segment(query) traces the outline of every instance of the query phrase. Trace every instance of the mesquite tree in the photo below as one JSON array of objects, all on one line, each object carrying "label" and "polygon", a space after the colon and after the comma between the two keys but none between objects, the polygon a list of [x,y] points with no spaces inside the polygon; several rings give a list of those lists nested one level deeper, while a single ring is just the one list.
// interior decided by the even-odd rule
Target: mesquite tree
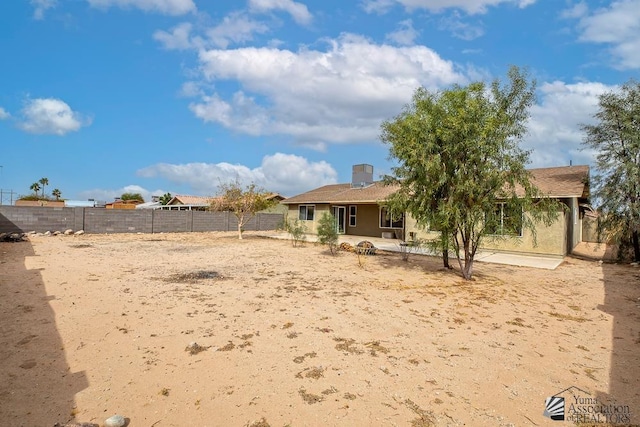
[{"label": "mesquite tree", "polygon": [[415,218],[419,225],[441,231],[440,245],[444,256],[451,245],[464,278],[471,279],[475,254],[483,238],[495,229],[495,214],[498,204],[513,213],[514,227],[530,229],[535,234],[535,223],[539,221],[549,224],[556,218],[558,206],[547,198],[543,197],[531,182],[529,172],[525,169],[529,153],[519,148],[518,143],[525,133],[529,107],[534,103],[535,82],[528,82],[526,73],[513,66],[508,73],[509,81],[504,85],[497,79],[488,86],[482,81],[463,86],[455,85],[447,90],[432,92],[422,88],[417,89],[410,104],[397,117],[382,124],[381,140],[390,147],[390,158],[397,161],[398,165],[392,169],[393,175],[385,177],[385,182],[400,187],[386,202],[393,212],[408,212]]},{"label": "mesquite tree", "polygon": [[583,125],[583,129],[586,133],[584,144],[588,147],[597,151],[596,160],[596,174],[593,178],[593,187],[601,217],[600,225],[610,241],[617,243],[622,248],[630,245],[633,249],[635,261],[640,261],[640,88],[640,82],[630,80],[617,91],[602,94],[599,98],[599,109],[595,116],[597,123],[592,125]]}]

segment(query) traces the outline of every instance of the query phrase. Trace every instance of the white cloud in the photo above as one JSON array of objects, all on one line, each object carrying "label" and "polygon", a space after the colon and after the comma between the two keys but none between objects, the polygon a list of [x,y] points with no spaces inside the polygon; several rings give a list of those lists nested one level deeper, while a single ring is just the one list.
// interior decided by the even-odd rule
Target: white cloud
[{"label": "white cloud", "polygon": [[416,38],[418,37],[419,33],[413,26],[412,20],[408,19],[400,22],[399,25],[399,29],[386,35],[386,39],[393,42],[397,44],[406,46],[413,45]]},{"label": "white cloud", "polygon": [[459,9],[464,11],[469,14],[479,14],[486,13],[488,7],[497,6],[503,3],[510,4],[523,8],[535,3],[536,0],[363,0],[362,5],[366,12],[385,13],[395,4],[399,4],[408,10],[423,9],[433,12],[440,12],[447,9]]},{"label": "white cloud", "polygon": [[63,135],[69,132],[77,131],[82,127],[90,124],[91,120],[84,117],[80,114],[71,110],[70,106],[61,100],[53,98],[40,98],[38,99],[28,100],[22,111],[23,120],[18,124],[20,128],[30,133],[43,134],[52,134]]},{"label": "white cloud", "polygon": [[473,40],[484,35],[484,29],[479,25],[475,25],[464,22],[458,12],[454,12],[451,16],[445,17],[440,20],[440,28],[450,32],[455,37],[468,41]]},{"label": "white cloud", "polygon": [[170,15],[181,15],[196,11],[196,6],[193,0],[87,0],[91,6],[99,8],[108,8],[113,6],[123,8],[136,8],[148,12],[155,12]]},{"label": "white cloud", "polygon": [[45,12],[49,9],[54,8],[57,4],[57,0],[31,0],[30,2],[34,7],[34,11],[33,18],[37,20],[43,20]]},{"label": "white cloud", "polygon": [[593,160],[592,153],[583,149],[582,143],[584,134],[581,128],[581,124],[589,124],[595,122],[593,116],[597,111],[600,94],[614,90],[615,87],[590,82],[570,84],[558,81],[546,83],[540,86],[541,102],[532,108],[529,124],[529,133],[523,145],[524,149],[534,149],[531,158],[533,167],[560,166],[559,161],[566,161],[573,160],[573,164],[590,164]]},{"label": "white cloud", "polygon": [[415,89],[421,85],[431,89],[465,82],[465,77],[457,71],[452,63],[441,58],[433,51],[424,46],[400,47],[374,44],[363,38],[351,35],[344,35],[336,40],[328,40],[329,49],[325,51],[304,49],[295,52],[273,48],[248,48],[229,50],[202,50],[199,55],[203,77],[210,83],[228,80],[237,81],[241,89],[227,99],[217,92],[202,96],[200,100],[191,104],[190,108],[196,116],[206,121],[218,123],[227,128],[252,135],[289,135],[299,144],[320,148],[327,142],[352,142],[377,140],[381,121],[395,116],[410,99]]},{"label": "white cloud", "polygon": [[263,34],[269,31],[269,27],[262,23],[254,20],[242,12],[232,12],[224,18],[222,22],[216,26],[207,30],[206,35],[214,47],[227,48],[230,43],[243,43],[253,40],[253,33]]},{"label": "white cloud", "polygon": [[290,0],[249,0],[249,9],[253,12],[258,12],[262,13],[274,10],[282,10],[290,14],[295,21],[299,24],[306,25],[312,22],[313,17],[306,5]]},{"label": "white cloud", "polygon": [[9,118],[10,116],[10,115],[4,108],[0,107],[0,120],[4,120]]},{"label": "white cloud", "polygon": [[254,183],[268,191],[273,191],[289,196],[303,192],[319,186],[337,182],[337,173],[330,164],[324,161],[316,162],[311,162],[305,158],[289,154],[278,153],[263,157],[261,166],[253,169],[243,165],[224,163],[213,164],[209,163],[170,164],[164,163],[156,164],[137,171],[139,176],[147,178],[162,177],[177,185],[189,185],[198,195],[216,195],[219,183],[228,183],[237,179],[243,185]]},{"label": "white cloud", "polygon": [[588,13],[588,5],[584,2],[580,2],[561,12],[560,17],[567,19],[577,19],[586,16]]},{"label": "white cloud", "polygon": [[585,6],[572,14],[571,10],[565,12],[564,16],[573,17],[580,17],[578,27],[581,33],[579,39],[583,42],[602,44],[608,45],[610,53],[613,57],[618,68],[625,69],[640,69],[640,0],[620,0],[611,2],[608,7],[598,9],[589,14],[586,13]]},{"label": "white cloud", "polygon": [[182,23],[172,28],[170,32],[159,30],[153,34],[153,38],[161,43],[165,49],[172,50],[184,50],[193,48],[194,45],[190,37],[190,35],[192,28],[192,24],[188,23]]}]

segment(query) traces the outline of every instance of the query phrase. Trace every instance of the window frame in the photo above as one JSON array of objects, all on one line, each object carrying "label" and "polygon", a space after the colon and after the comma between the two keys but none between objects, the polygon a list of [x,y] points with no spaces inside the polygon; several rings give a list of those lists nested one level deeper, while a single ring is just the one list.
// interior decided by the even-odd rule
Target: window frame
[{"label": "window frame", "polygon": [[356,217],[357,215],[357,205],[349,205],[348,224],[349,227],[356,227],[357,221]]},{"label": "window frame", "polygon": [[508,205],[504,202],[497,202],[493,214],[500,217],[496,221],[496,229],[488,231],[487,235],[498,236],[519,237],[523,237],[524,211],[520,207],[520,218],[518,222],[518,226],[514,233],[509,232],[505,231],[505,218],[509,219],[509,215],[505,215],[505,209]]},{"label": "window frame", "polygon": [[[403,213],[399,220],[393,221],[388,213],[388,209],[382,205],[379,210],[379,229],[391,229],[395,230],[400,229],[404,229],[405,214]],[[388,223],[389,225],[383,225],[383,212],[385,213],[384,217],[390,217],[385,223],[386,224]],[[396,226],[393,224],[400,224]]]},{"label": "window frame", "polygon": [[[302,204],[298,206],[298,219],[304,221],[313,221],[315,218],[315,204]],[[304,209],[304,216],[303,213],[303,207]]]}]

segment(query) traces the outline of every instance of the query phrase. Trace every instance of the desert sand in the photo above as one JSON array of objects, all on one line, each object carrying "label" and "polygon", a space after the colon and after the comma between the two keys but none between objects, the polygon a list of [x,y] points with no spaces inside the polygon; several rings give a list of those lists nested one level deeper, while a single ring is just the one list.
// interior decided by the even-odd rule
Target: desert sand
[{"label": "desert sand", "polygon": [[344,251],[333,256],[323,247],[310,243],[301,246],[249,233],[240,242],[234,233],[31,236],[26,243],[0,243],[0,425],[13,426],[48,426],[76,422],[101,424],[111,415],[122,414],[131,426],[564,426],[543,416],[546,398],[573,386],[602,403],[613,402],[631,412],[629,423],[640,423],[640,268],[569,256],[555,271],[477,263],[474,281],[464,281],[456,271],[444,270],[438,258],[414,255],[404,262],[397,252],[364,257]]}]

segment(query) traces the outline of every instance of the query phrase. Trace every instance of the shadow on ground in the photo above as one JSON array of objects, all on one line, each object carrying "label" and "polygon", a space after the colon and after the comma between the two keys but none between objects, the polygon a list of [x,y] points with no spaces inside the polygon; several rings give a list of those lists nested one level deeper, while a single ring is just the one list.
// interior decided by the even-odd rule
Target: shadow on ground
[{"label": "shadow on ground", "polygon": [[49,304],[56,296],[47,294],[39,269],[27,269],[27,258],[35,255],[31,243],[25,241],[17,243],[0,243],[0,412],[1,425],[20,426],[52,426],[56,423],[65,423],[74,420],[74,395],[89,385],[84,372],[72,373],[66,359],[61,337],[57,330],[54,312]]}]

